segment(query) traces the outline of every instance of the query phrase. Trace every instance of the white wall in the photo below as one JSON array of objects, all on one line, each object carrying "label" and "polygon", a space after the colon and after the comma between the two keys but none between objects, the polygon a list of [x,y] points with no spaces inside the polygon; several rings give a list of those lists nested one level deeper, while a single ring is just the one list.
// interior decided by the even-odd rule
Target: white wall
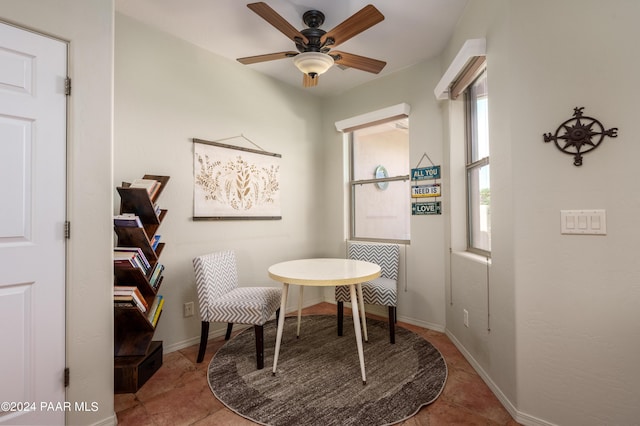
[{"label": "white wall", "polygon": [[[320,101],[300,89],[287,86],[259,74],[247,66],[222,58],[116,13],[115,96],[115,161],[113,186],[149,174],[170,175],[170,180],[158,203],[169,212],[158,231],[166,245],[160,260],[166,267],[160,293],[165,296],[165,306],[154,338],[164,341],[165,352],[199,341],[200,317],[183,318],[183,302],[197,301],[192,263],[194,257],[217,250],[234,249],[238,255],[240,285],[281,285],[269,279],[266,268],[273,263],[298,257],[321,256],[325,254],[317,242],[323,230],[321,189],[324,185],[324,177],[320,168],[323,149],[320,136]],[[282,220],[256,221],[193,221],[193,138],[217,140],[242,134],[265,150],[282,154],[281,176]],[[305,304],[322,301],[320,290],[305,291]],[[254,148],[248,141],[238,138],[224,143]],[[224,324],[213,324],[212,333],[223,333]],[[111,188],[117,209],[120,197]],[[291,296],[292,307],[297,299]]]},{"label": "white wall", "polygon": [[69,99],[68,174],[68,200],[67,215],[72,225],[71,238],[68,243],[67,292],[67,365],[70,369],[70,385],[67,389],[67,401],[97,403],[100,410],[94,412],[67,412],[67,423],[72,425],[113,424],[115,420],[113,409],[113,337],[111,215],[112,157],[113,25],[113,0],[96,0],[89,2],[79,2],[75,0],[60,0],[53,2],[46,0],[2,0],[0,18],[69,41],[69,73],[73,82],[72,95]]},{"label": "white wall", "polygon": [[[411,105],[411,164],[417,163],[424,152],[446,167],[450,150],[442,146],[443,137],[455,137],[448,107],[436,104],[431,89],[466,38],[487,37],[491,99],[493,253],[491,272],[491,333],[475,325],[463,331],[459,304],[449,305],[448,257],[449,235],[455,240],[455,199],[446,199],[443,216],[412,217],[412,243],[407,250],[407,292],[400,293],[399,318],[437,327],[446,327],[522,423],[531,424],[634,424],[638,418],[640,321],[636,311],[640,298],[638,248],[639,227],[633,225],[640,208],[635,166],[640,146],[633,140],[638,90],[634,81],[640,70],[636,44],[640,34],[635,22],[640,4],[630,0],[586,0],[540,1],[472,0],[442,60],[424,63],[331,99],[320,102],[292,89],[122,17],[117,16],[115,151],[115,177],[111,177],[111,73],[112,1],[3,1],[0,17],[71,40],[71,72],[75,89],[70,101],[70,189],[69,212],[74,231],[69,250],[68,315],[68,357],[72,372],[68,400],[99,401],[99,413],[69,413],[69,424],[91,424],[113,420],[112,393],[111,216],[115,185],[147,173],[169,174],[172,178],[161,202],[170,212],[161,229],[168,247],[162,255],[168,271],[162,289],[169,302],[156,335],[173,348],[197,336],[198,318],[182,319],[182,302],[195,299],[190,262],[193,255],[224,247],[239,250],[242,278],[251,285],[267,281],[265,270],[270,263],[295,256],[344,254],[343,197],[343,144],[333,122],[405,101]],[[243,133],[268,150],[283,153],[283,221],[192,223],[192,155],[190,137],[219,138]],[[542,133],[553,131],[578,106],[585,106],[587,113],[620,130],[618,139],[608,139],[577,168],[553,146],[542,142]],[[559,209],[600,208],[607,209],[608,235],[604,237],[560,236]],[[454,257],[454,277],[464,277],[455,295],[481,289],[484,265]],[[482,308],[469,304],[471,318],[483,318]]]},{"label": "white wall", "polygon": [[[323,105],[324,159],[325,180],[323,197],[325,201],[326,231],[322,236],[324,250],[330,255],[344,256],[345,250],[344,242],[346,237],[343,220],[347,205],[344,197],[345,179],[343,168],[345,157],[343,134],[336,131],[335,122],[405,102],[411,106],[409,121],[410,167],[416,167],[425,152],[436,165],[443,161],[442,138],[442,122],[438,104],[433,97],[432,92],[440,77],[440,65],[438,61],[430,61],[393,74],[326,100]],[[411,243],[401,253],[401,267],[399,279],[398,313],[399,319],[439,330],[444,330],[445,312],[444,263],[445,259],[444,226],[443,215],[411,216]],[[333,289],[325,293],[327,300],[333,301]],[[406,202],[411,203],[410,194],[407,194]],[[346,72],[361,72],[354,69]],[[379,313],[386,315],[384,308]]]},{"label": "white wall", "polygon": [[[640,190],[636,182],[636,162],[640,149],[634,138],[638,92],[635,81],[640,71],[640,57],[635,53],[640,32],[634,20],[640,15],[640,2],[622,0],[500,1],[471,1],[443,58],[443,70],[466,38],[486,37],[489,77],[493,236],[492,265],[490,269],[491,333],[484,326],[463,328],[461,310],[468,307],[471,319],[486,314],[486,308],[463,299],[447,307],[447,329],[520,421],[526,424],[631,425],[640,419],[638,400],[640,373],[636,365],[640,347],[640,316],[636,315],[640,299],[638,248],[640,229],[634,222],[640,211]],[[552,132],[573,113],[573,107],[586,107],[585,114],[600,119],[606,128],[619,127],[619,138],[607,138],[597,150],[585,155],[583,167],[574,167],[572,157],[543,142],[542,133]],[[607,236],[566,236],[560,234],[560,209],[603,209],[607,210]],[[453,283],[459,294],[472,294],[486,282],[486,270],[462,258],[454,260]],[[446,123],[455,124],[455,114],[445,107]],[[460,231],[452,217],[452,236]],[[486,291],[475,296],[487,299]]]}]

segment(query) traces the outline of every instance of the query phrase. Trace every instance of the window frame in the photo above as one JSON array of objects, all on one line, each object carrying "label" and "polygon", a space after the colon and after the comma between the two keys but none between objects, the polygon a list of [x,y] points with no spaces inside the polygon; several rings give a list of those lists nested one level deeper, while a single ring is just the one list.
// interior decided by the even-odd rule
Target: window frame
[{"label": "window frame", "polygon": [[[382,178],[363,179],[357,180],[354,179],[354,162],[355,158],[354,153],[355,129],[348,133],[349,161],[349,166],[348,170],[349,176],[349,239],[353,241],[376,242],[380,242],[402,244],[410,244],[410,239],[401,239],[379,238],[359,237],[355,236],[356,229],[355,222],[356,217],[355,213],[356,201],[356,186],[363,185],[373,185],[388,182],[401,182],[410,180],[410,175],[401,175]],[[386,120],[370,123],[370,126],[373,126],[387,122],[397,121],[400,117],[394,117]],[[365,125],[359,128],[369,127]]]},{"label": "window frame", "polygon": [[[483,167],[490,166],[490,151],[486,157],[479,158],[474,160],[474,152],[477,148],[478,142],[476,101],[477,98],[473,97],[471,92],[476,82],[482,78],[487,76],[486,65],[483,61],[483,65],[476,70],[477,73],[464,90],[465,114],[465,182],[466,214],[466,241],[467,251],[487,257],[491,257],[491,246],[488,250],[473,245],[474,218],[472,212],[472,200],[473,196],[470,181],[471,172],[475,170],[481,170]],[[491,234],[491,229],[489,229],[489,239]],[[489,209],[491,204],[489,201]]]}]

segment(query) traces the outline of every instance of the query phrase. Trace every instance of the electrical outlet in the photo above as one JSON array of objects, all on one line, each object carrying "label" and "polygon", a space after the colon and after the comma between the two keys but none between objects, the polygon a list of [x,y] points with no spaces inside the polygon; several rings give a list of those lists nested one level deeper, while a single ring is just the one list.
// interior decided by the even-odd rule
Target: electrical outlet
[{"label": "electrical outlet", "polygon": [[469,327],[469,318],[468,311],[465,309],[463,309],[463,313],[464,317],[463,318],[463,322],[465,327]]},{"label": "electrical outlet", "polygon": [[184,303],[184,317],[190,317],[194,315],[194,302],[188,302]]}]

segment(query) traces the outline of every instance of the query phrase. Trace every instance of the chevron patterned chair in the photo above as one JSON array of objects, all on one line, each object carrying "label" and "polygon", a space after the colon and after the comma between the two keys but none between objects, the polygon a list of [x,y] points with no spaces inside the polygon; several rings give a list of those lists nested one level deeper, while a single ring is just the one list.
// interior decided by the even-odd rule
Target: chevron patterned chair
[{"label": "chevron patterned chair", "polygon": [[264,365],[264,351],[263,326],[275,312],[278,317],[281,299],[281,289],[268,287],[239,287],[235,252],[231,251],[222,251],[196,257],[193,261],[196,281],[199,310],[201,318],[201,336],[197,363],[202,362],[206,349],[210,322],[228,322],[225,340],[230,339],[233,323],[254,325],[256,347],[257,369],[262,369]]},{"label": "chevron patterned chair", "polygon": [[[381,277],[361,284],[364,303],[376,305],[388,306],[390,343],[395,344],[395,323],[397,319],[396,309],[397,303],[397,286],[399,263],[399,246],[395,244],[361,243],[350,243],[348,249],[348,258],[376,263],[381,267]],[[347,286],[336,286],[335,293],[335,298],[337,302],[338,326],[338,335],[343,336],[343,316],[344,302],[350,302],[350,296]]]}]

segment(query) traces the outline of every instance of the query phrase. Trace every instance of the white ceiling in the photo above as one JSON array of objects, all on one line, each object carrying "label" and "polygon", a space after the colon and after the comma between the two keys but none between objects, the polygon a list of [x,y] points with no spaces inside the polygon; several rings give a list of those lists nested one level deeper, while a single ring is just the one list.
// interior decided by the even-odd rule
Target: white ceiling
[{"label": "white ceiling", "polygon": [[[338,50],[388,62],[385,67],[378,75],[350,68],[345,69],[335,66],[320,77],[318,87],[303,89],[321,96],[332,95],[439,55],[449,39],[467,0],[376,0],[372,3],[385,16],[384,20],[340,45]],[[229,59],[286,51],[296,50],[293,42],[245,5],[254,1],[232,0],[115,0],[116,11],[134,18]],[[369,3],[364,0],[266,0],[267,4],[296,28],[303,29],[302,14],[308,10],[317,9],[325,14],[325,21],[321,28],[327,32]],[[254,64],[244,65],[302,89],[302,74],[294,66],[290,58]]]}]

